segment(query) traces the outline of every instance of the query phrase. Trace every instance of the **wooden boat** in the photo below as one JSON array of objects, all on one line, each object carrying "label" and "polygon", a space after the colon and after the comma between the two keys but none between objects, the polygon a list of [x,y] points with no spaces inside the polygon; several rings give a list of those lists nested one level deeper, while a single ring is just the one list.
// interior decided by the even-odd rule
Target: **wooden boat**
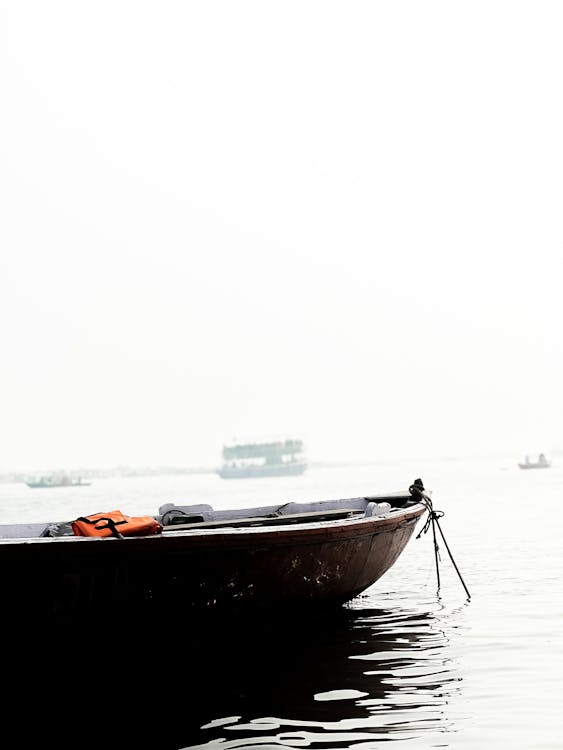
[{"label": "wooden boat", "polygon": [[518,463],[520,469],[531,469],[548,468],[551,466],[551,462],[549,461],[543,453],[540,453],[537,461],[531,462],[528,455],[526,456],[524,461]]},{"label": "wooden boat", "polygon": [[[155,524],[148,535],[128,535],[127,524],[112,526],[104,513],[88,519],[103,536],[76,536],[77,519],[50,523],[0,525],[0,582],[4,612],[65,616],[83,613],[123,612],[147,608],[153,611],[177,610],[192,614],[242,608],[275,607],[341,605],[357,596],[381,578],[398,559],[427,508],[419,479],[405,492],[344,499],[282,503],[275,505],[234,510],[215,510],[209,505],[162,505],[155,516],[140,517]],[[101,516],[106,523],[90,520]]]},{"label": "wooden boat", "polygon": [[308,466],[304,454],[303,440],[294,438],[282,440],[235,442],[223,446],[222,453],[223,462],[217,471],[220,477],[225,479],[292,476],[303,474]]}]

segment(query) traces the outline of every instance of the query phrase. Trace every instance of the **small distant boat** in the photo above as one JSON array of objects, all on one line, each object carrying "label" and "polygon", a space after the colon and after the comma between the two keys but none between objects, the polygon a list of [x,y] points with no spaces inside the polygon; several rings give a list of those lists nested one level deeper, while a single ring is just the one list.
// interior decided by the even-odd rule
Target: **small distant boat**
[{"label": "small distant boat", "polygon": [[550,462],[542,452],[538,457],[537,461],[531,462],[528,455],[526,456],[523,462],[519,462],[518,464],[521,469],[532,469],[547,468],[551,466],[551,460]]},{"label": "small distant boat", "polygon": [[223,446],[222,454],[223,464],[217,471],[220,477],[226,479],[287,476],[303,474],[308,466],[304,454],[303,440],[294,438],[259,442],[235,442]]},{"label": "small distant boat", "polygon": [[55,474],[43,475],[36,478],[29,478],[26,482],[27,486],[32,488],[74,487],[88,486],[92,483],[84,480],[82,477],[73,477],[64,473],[59,473]]}]

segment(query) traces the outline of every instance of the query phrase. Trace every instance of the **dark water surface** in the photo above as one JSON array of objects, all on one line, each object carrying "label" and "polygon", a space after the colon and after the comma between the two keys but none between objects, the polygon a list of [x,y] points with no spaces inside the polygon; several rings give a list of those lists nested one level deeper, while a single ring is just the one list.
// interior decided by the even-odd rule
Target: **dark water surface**
[{"label": "dark water surface", "polygon": [[4,612],[4,684],[9,686],[3,714],[27,717],[14,723],[20,735],[13,747],[35,747],[55,738],[58,746],[181,748],[313,748],[410,748],[562,748],[563,590],[563,471],[556,466],[536,472],[521,472],[513,460],[450,461],[340,469],[311,470],[302,478],[230,482],[211,476],[163,477],[103,480],[81,490],[34,490],[14,485],[0,486],[2,505],[0,521],[59,519],[119,507],[127,513],[154,512],[162,502],[210,502],[216,507],[294,499],[341,497],[405,488],[419,475],[432,491],[435,507],[446,512],[440,523],[455,561],[472,597],[468,599],[445,546],[439,539],[441,587],[438,593],[431,533],[413,539],[393,568],[367,592],[344,608],[311,616],[301,612],[268,612],[254,618],[224,616],[202,623],[179,617],[80,623],[54,631],[37,622],[11,633],[9,613]]}]

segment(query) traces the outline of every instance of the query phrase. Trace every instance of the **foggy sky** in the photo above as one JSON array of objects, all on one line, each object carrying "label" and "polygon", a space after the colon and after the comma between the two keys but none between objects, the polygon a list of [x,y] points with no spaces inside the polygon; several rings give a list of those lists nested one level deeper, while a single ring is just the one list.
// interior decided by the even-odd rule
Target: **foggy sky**
[{"label": "foggy sky", "polygon": [[561,5],[555,2],[190,2],[55,2],[0,3],[0,181],[1,471],[60,466],[101,466],[121,463],[195,465],[219,462],[222,443],[238,436],[295,435],[304,439],[312,460],[361,459],[551,452],[563,446],[562,266],[563,140]]}]

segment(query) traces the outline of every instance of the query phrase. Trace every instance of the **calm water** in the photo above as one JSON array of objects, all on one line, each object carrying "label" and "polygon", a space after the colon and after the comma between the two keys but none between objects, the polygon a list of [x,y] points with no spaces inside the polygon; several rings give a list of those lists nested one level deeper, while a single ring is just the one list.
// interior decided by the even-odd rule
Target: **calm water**
[{"label": "calm water", "polygon": [[[203,624],[186,621],[116,622],[52,634],[36,623],[12,651],[16,668],[9,673],[12,705],[32,708],[42,737],[51,738],[55,729],[88,716],[90,743],[100,747],[203,748],[312,748],[358,748],[462,748],[562,749],[563,743],[561,708],[563,660],[563,467],[524,472],[510,459],[405,463],[341,469],[312,469],[302,477],[267,480],[223,480],[211,475],[95,480],[91,487],[31,490],[24,485],[0,485],[0,523],[21,520],[69,520],[79,515],[117,508],[132,514],[155,513],[162,502],[209,502],[217,508],[288,500],[333,498],[404,489],[419,475],[432,493],[435,508],[446,513],[439,523],[472,598],[468,599],[443,543],[439,538],[441,587],[438,595],[431,532],[412,541],[394,567],[363,596],[334,616],[286,620],[282,614],[249,623],[226,618]],[[30,722],[21,729],[28,737]]]}]

